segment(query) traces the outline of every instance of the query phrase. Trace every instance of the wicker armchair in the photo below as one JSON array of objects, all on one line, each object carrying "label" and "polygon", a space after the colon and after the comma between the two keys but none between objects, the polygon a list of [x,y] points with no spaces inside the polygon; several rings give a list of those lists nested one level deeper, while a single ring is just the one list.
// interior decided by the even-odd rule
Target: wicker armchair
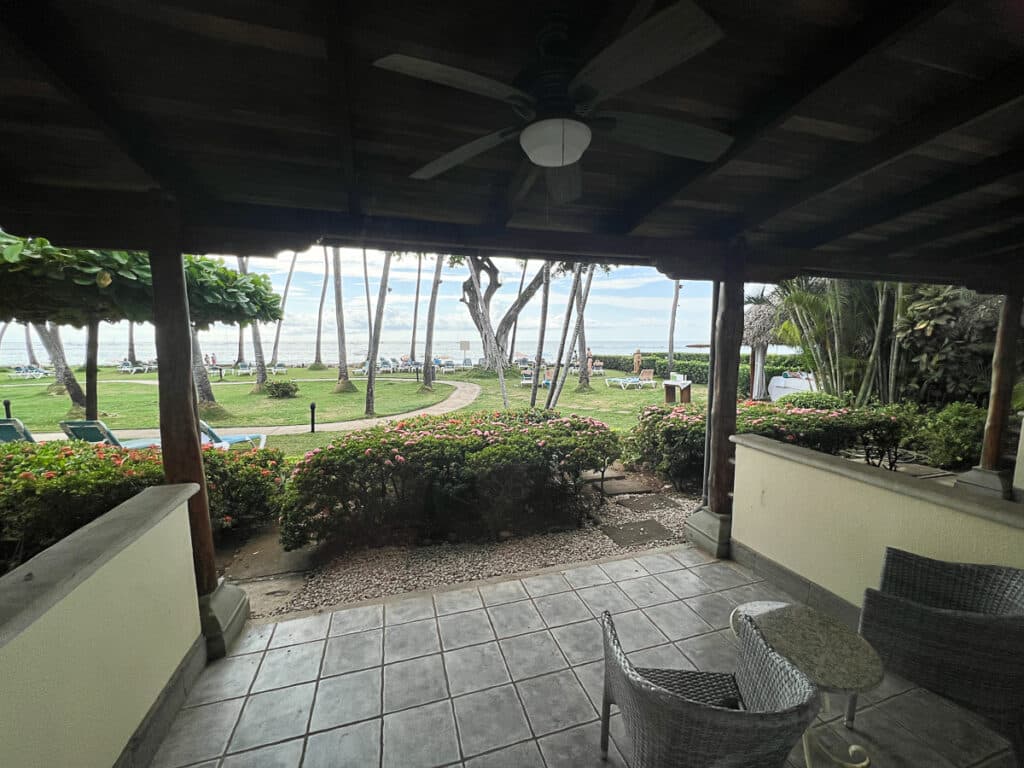
[{"label": "wicker armchair", "polygon": [[777,768],[784,765],[788,755],[819,710],[818,693],[806,676],[769,646],[750,617],[742,617],[739,628],[740,653],[735,674],[634,668],[621,649],[610,613],[604,612],[602,619],[604,631],[605,669],[601,739],[602,755],[607,756],[611,703],[619,706],[632,743],[631,768],[696,768],[727,765],[731,768]]},{"label": "wicker armchair", "polygon": [[[984,717],[1013,744],[1017,765],[1024,768],[1024,571],[1007,567],[942,562],[888,547],[885,557],[880,590],[867,589],[860,622],[860,634],[872,644],[889,670]],[[847,723],[852,725],[856,702],[854,697],[848,706]]]}]

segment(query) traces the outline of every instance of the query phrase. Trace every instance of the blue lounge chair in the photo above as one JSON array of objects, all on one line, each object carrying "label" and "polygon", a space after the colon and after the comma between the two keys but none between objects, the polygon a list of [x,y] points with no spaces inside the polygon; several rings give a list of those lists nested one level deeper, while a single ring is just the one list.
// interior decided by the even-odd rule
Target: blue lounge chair
[{"label": "blue lounge chair", "polygon": [[209,424],[204,421],[200,420],[200,430],[203,436],[209,439],[213,444],[226,450],[236,444],[247,442],[251,444],[253,448],[264,448],[267,438],[266,434],[221,435],[214,430]]},{"label": "blue lounge chair", "polygon": [[19,419],[12,418],[10,419],[0,419],[0,443],[19,442],[37,442],[32,434]]},{"label": "blue lounge chair", "polygon": [[123,440],[119,440],[103,422],[98,420],[74,420],[60,422],[61,430],[71,439],[81,440],[94,444],[103,443],[117,447],[132,449],[161,446],[159,438],[143,438]]}]

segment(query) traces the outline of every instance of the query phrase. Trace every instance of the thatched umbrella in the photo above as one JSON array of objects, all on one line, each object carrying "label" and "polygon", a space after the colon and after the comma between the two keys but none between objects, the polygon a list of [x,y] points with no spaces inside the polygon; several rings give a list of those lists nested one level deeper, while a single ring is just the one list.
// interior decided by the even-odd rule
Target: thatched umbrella
[{"label": "thatched umbrella", "polygon": [[751,397],[756,400],[768,399],[767,383],[765,379],[765,361],[769,344],[777,342],[777,308],[768,303],[758,303],[750,306],[745,313],[743,343],[750,347]]}]

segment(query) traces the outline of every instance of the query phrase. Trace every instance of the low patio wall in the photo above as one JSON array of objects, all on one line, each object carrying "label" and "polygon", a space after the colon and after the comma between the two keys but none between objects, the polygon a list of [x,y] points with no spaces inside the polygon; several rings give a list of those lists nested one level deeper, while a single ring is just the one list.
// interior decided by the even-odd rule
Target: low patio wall
[{"label": "low patio wall", "polygon": [[[24,768],[63,766],[107,768],[116,764],[147,765],[149,755],[139,753],[139,740],[168,696],[168,683],[198,674],[205,662],[193,570],[186,501],[198,488],[194,485],[151,487],[0,578],[0,765]],[[169,701],[167,723],[181,701]]]},{"label": "low patio wall", "polygon": [[941,485],[753,435],[733,436],[737,448],[732,530],[732,538],[745,559],[751,557],[782,568],[859,608],[865,588],[878,585],[885,546],[893,546],[943,560],[1002,564],[1024,568],[1024,504],[986,498],[965,490]]}]

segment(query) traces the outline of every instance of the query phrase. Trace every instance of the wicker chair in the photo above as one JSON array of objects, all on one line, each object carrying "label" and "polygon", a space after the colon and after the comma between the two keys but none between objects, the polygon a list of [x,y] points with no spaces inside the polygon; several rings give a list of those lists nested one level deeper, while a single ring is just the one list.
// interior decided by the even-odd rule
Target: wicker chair
[{"label": "wicker chair", "polygon": [[750,617],[743,617],[738,628],[740,651],[735,675],[681,670],[634,668],[621,649],[610,613],[602,614],[604,633],[605,669],[601,738],[602,755],[607,757],[611,704],[619,705],[632,745],[631,768],[657,768],[719,766],[734,768],[777,768],[784,765],[790,752],[814,718],[819,708],[819,694],[806,676],[769,646]]},{"label": "wicker chair", "polygon": [[[1008,567],[942,562],[888,547],[885,557],[880,590],[867,589],[860,622],[860,634],[872,644],[889,670],[984,717],[1012,743],[1018,767],[1024,768],[1024,571]],[[852,725],[856,703],[854,697],[847,708],[847,724]]]}]

